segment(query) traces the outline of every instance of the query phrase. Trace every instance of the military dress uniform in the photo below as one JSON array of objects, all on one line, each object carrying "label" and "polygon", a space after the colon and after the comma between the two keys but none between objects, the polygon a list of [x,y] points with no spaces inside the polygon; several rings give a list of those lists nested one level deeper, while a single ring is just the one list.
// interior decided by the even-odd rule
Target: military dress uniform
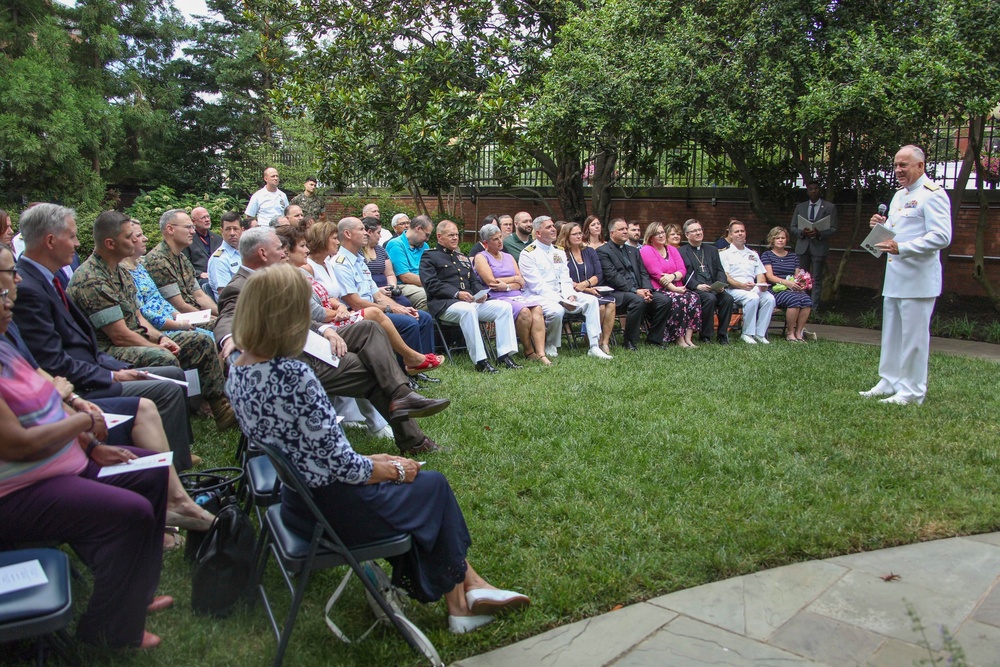
[{"label": "military dress uniform", "polygon": [[930,335],[930,322],[936,298],[941,294],[943,281],[939,252],[951,243],[951,214],[949,197],[943,188],[923,176],[907,188],[900,188],[893,197],[885,225],[894,231],[899,255],[886,254],[887,260],[883,291],[883,320],[879,371],[880,381],[871,391],[875,394],[895,394],[896,401],[922,403],[926,393]]},{"label": "military dress uniform", "polygon": [[518,263],[525,285],[524,296],[535,297],[541,302],[546,323],[546,356],[554,356],[556,348],[561,345],[563,316],[567,310],[558,302],[575,296],[580,308],[571,312],[582,312],[585,318],[586,330],[591,348],[598,346],[601,329],[598,298],[592,295],[575,291],[569,272],[566,255],[561,246],[547,245],[535,240],[522,249]]},{"label": "military dress uniform", "polygon": [[[355,255],[342,246],[333,260],[332,265],[335,277],[340,287],[341,297],[351,294],[357,294],[363,300],[375,303],[375,294],[379,289],[372,278],[370,270],[363,255]],[[391,320],[407,346],[422,354],[434,353],[434,337],[433,320],[429,312],[417,310],[419,317],[415,318],[409,315],[386,312],[386,316]]]},{"label": "military dress uniform", "polygon": [[425,251],[421,257],[419,269],[420,278],[428,297],[428,307],[431,315],[444,322],[457,323],[462,330],[470,357],[475,364],[486,359],[487,355],[479,325],[480,321],[490,321],[495,323],[497,347],[497,356],[501,357],[517,352],[516,332],[510,303],[499,300],[488,300],[481,303],[462,301],[458,299],[459,292],[464,291],[473,296],[485,288],[481,283],[473,270],[471,261],[464,253],[439,247]]},{"label": "military dress uniform", "polygon": [[[195,292],[201,289],[194,266],[185,254],[174,255],[166,241],[161,241],[158,245],[148,252],[143,260],[143,264],[159,290],[164,299],[169,300],[175,296],[180,295],[185,303],[197,310],[203,309],[194,297]],[[202,325],[205,329],[214,330],[215,318],[214,317],[210,322]]]},{"label": "military dress uniform", "polygon": [[207,267],[209,278],[209,285],[216,303],[218,301],[220,292],[229,282],[239,269],[241,262],[239,250],[224,242],[212,255],[209,259]]},{"label": "military dress uniform", "polygon": [[224,397],[224,378],[212,337],[195,331],[183,331],[170,338],[181,348],[177,356],[158,346],[116,346],[102,328],[122,319],[127,328],[148,340],[147,332],[138,319],[137,292],[131,275],[120,265],[113,271],[104,259],[95,253],[78,268],[65,291],[89,319],[95,331],[99,349],[124,362],[138,367],[177,366],[186,369],[197,369],[203,396],[210,401]]},{"label": "military dress uniform", "polygon": [[[743,309],[743,334],[766,339],[766,335],[775,306],[774,295],[769,291],[760,291],[759,287],[750,290],[728,287],[725,289]],[[741,251],[735,245],[731,245],[719,253],[723,267],[729,278],[735,281],[744,283],[748,282],[757,283],[759,275],[766,274],[758,253],[745,246]]]}]

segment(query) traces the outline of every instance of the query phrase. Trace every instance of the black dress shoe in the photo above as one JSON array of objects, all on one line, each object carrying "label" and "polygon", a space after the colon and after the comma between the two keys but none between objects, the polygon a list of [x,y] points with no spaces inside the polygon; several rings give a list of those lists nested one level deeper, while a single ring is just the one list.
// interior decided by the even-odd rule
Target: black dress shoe
[{"label": "black dress shoe", "polygon": [[417,392],[422,388],[413,377],[408,377],[408,386],[411,391]]},{"label": "black dress shoe", "polygon": [[484,359],[476,363],[475,368],[477,372],[486,373],[498,373],[499,371],[490,364],[488,360]]},{"label": "black dress shoe", "polygon": [[424,382],[431,383],[440,383],[441,379],[427,375],[426,373],[420,373],[413,377],[419,380]]},{"label": "black dress shoe", "polygon": [[730,342],[728,336],[721,336],[717,338],[717,343],[721,345],[726,345],[730,344]]},{"label": "black dress shoe", "polygon": [[512,360],[509,355],[503,355],[497,358],[497,365],[509,369],[519,369],[524,368]]},{"label": "black dress shoe", "polygon": [[401,398],[390,402],[389,409],[390,413],[389,422],[396,422],[411,418],[419,418],[434,415],[446,409],[450,404],[450,399],[433,399],[422,396],[414,391]]},{"label": "black dress shoe", "polygon": [[413,455],[436,452],[444,452],[448,451],[447,449],[438,445],[428,437],[425,437],[419,445],[401,452],[405,455]]},{"label": "black dress shoe", "polygon": [[638,351],[638,347],[632,342],[627,340],[624,344],[624,348],[627,350],[632,351]]}]

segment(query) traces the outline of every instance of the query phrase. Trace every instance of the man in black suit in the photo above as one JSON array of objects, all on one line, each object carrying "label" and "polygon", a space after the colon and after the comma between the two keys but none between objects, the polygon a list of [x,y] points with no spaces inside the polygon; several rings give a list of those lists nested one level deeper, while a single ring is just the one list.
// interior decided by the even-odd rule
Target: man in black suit
[{"label": "man in black suit", "polygon": [[728,329],[734,305],[733,298],[720,287],[716,290],[712,290],[712,285],[718,282],[728,285],[728,281],[719,256],[719,251],[710,244],[703,243],[704,235],[702,224],[697,219],[688,219],[683,226],[683,231],[688,241],[688,245],[681,246],[680,251],[687,273],[685,287],[696,292],[701,302],[702,322],[700,341],[707,342],[711,341],[714,325],[714,316],[718,314],[718,325],[717,340],[720,344],[729,344]]},{"label": "man in black suit", "polygon": [[[391,423],[396,445],[402,453],[413,455],[441,449],[417,425],[413,418],[433,415],[447,408],[451,401],[444,399],[430,399],[410,390],[407,379],[399,367],[384,330],[374,322],[362,321],[336,329],[323,325],[316,330],[330,341],[332,353],[339,358],[339,364],[335,367],[304,353],[298,358],[311,367],[328,395],[368,399],[385,419]],[[240,292],[253,272],[284,260],[285,255],[273,228],[259,227],[245,231],[240,240],[241,267],[230,282],[220,293],[220,313],[214,332],[225,359],[236,349],[231,335],[233,318]]]},{"label": "man in black suit", "polygon": [[[835,204],[821,199],[821,185],[816,181],[810,181],[807,185],[808,200],[797,205],[790,224],[791,235],[797,238],[795,252],[798,256],[800,268],[810,272],[813,279],[813,287],[811,294],[814,314],[819,308],[826,261],[829,254],[829,237],[837,232],[837,210]],[[799,229],[799,216],[811,222],[821,220],[826,217],[830,217],[830,227],[822,231],[811,229]]]},{"label": "man in black suit", "polygon": [[25,211],[20,218],[20,227],[26,247],[16,265],[22,278],[14,311],[14,319],[27,346],[39,364],[54,376],[62,376],[72,382],[77,393],[88,399],[121,396],[137,396],[150,399],[157,405],[178,471],[191,466],[190,449],[193,437],[187,412],[187,397],[182,387],[171,382],[148,379],[147,371],[184,381],[184,373],[177,367],[136,369],[98,350],[95,334],[89,320],[65,294],[67,278],[61,269],[70,262],[78,245],[74,210],[53,204],[39,204]]},{"label": "man in black suit", "polygon": [[597,249],[606,286],[613,288],[612,294],[619,309],[624,307],[626,311],[626,325],[624,335],[624,348],[631,350],[637,349],[641,325],[644,318],[649,320],[646,342],[652,345],[662,346],[665,327],[672,303],[666,296],[652,291],[648,272],[637,249],[627,244],[629,239],[628,226],[624,219],[616,218],[608,226],[610,241]]}]

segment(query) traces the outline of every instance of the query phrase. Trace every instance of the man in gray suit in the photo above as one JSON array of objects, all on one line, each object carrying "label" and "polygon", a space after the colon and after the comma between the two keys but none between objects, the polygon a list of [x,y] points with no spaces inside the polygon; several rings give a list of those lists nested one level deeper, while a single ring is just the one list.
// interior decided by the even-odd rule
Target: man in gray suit
[{"label": "man in gray suit", "polygon": [[[798,256],[800,268],[809,272],[813,279],[813,289],[811,295],[814,313],[819,310],[826,259],[829,254],[829,237],[837,232],[837,212],[835,204],[821,199],[821,187],[817,181],[810,181],[807,185],[808,200],[797,205],[790,224],[790,232],[797,240],[795,252]],[[800,230],[798,223],[799,215],[812,223],[829,216],[830,228],[823,231],[811,229]]]}]

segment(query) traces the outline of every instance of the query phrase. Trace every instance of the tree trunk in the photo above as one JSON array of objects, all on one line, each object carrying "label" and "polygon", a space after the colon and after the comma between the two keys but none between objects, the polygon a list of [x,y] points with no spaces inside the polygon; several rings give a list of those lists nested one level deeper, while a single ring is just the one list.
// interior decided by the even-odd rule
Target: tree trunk
[{"label": "tree trunk", "polygon": [[826,193],[824,198],[828,201],[833,202],[835,193],[834,172],[839,157],[838,153],[839,149],[839,133],[838,129],[835,125],[831,130],[830,145],[830,151],[825,173],[826,187]]},{"label": "tree trunk", "polygon": [[840,295],[841,280],[845,272],[851,255],[851,251],[857,243],[859,234],[862,228],[862,219],[863,189],[860,177],[856,180],[856,194],[855,217],[851,238],[846,247],[839,263],[830,294],[823,294],[823,300],[837,300]]},{"label": "tree trunk", "polygon": [[431,217],[428,209],[421,194],[418,186],[415,181],[411,180],[410,183],[410,187],[415,207],[416,207],[419,212],[422,209],[424,215]]},{"label": "tree trunk", "polygon": [[764,208],[763,201],[756,180],[747,165],[742,152],[739,148],[730,144],[723,144],[723,148],[737,170],[748,191],[751,208],[765,228],[768,229],[778,224]]},{"label": "tree trunk", "polygon": [[[611,218],[611,195],[610,191],[615,181],[615,170],[618,154],[614,151],[606,148],[594,156],[594,174],[591,180],[592,186],[591,208],[592,214],[597,216],[606,228]],[[582,223],[586,217],[585,213],[581,220],[567,220]]]},{"label": "tree trunk", "polygon": [[[982,132],[983,124],[978,124],[974,121],[970,126],[969,152],[973,154],[977,178],[977,197],[979,205],[979,214],[977,222],[973,263],[972,276],[983,289],[996,310],[1000,311],[1000,294],[986,273],[985,260],[986,235],[990,228],[988,215],[989,204],[985,191],[984,176],[985,172],[981,157]],[[977,126],[980,131],[974,135],[973,131]],[[956,214],[957,208],[953,208],[953,221]],[[986,118],[981,118],[984,124]]]},{"label": "tree trunk", "polygon": [[540,149],[533,150],[533,156],[539,163],[544,172],[552,179],[560,206],[563,220],[583,223],[586,217],[586,205],[583,193],[583,189],[579,151],[572,149],[558,149],[554,160]]}]

